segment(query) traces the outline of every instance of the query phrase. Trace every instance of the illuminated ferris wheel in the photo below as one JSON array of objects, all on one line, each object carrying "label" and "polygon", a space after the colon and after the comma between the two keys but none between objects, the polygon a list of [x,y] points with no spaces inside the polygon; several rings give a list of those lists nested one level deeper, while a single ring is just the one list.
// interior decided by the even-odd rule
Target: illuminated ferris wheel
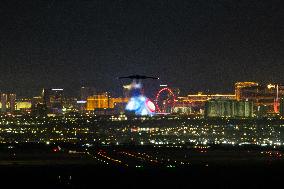
[{"label": "illuminated ferris wheel", "polygon": [[156,96],[155,102],[156,106],[156,111],[159,113],[171,113],[173,108],[175,104],[176,99],[174,94],[170,88],[166,87],[158,91],[157,95]]}]

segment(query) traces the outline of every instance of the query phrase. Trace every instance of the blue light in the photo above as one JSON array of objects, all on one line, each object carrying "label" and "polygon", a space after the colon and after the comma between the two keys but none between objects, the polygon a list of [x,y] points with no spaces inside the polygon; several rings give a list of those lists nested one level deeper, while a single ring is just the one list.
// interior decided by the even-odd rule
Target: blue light
[{"label": "blue light", "polygon": [[130,98],[130,99],[126,106],[126,110],[133,111],[137,111],[140,107],[141,105],[139,101],[134,97]]},{"label": "blue light", "polygon": [[153,103],[146,97],[141,93],[142,85],[139,81],[139,83],[136,83],[134,80],[129,86],[130,91],[131,89],[131,96],[132,96],[128,102],[125,109],[128,111],[131,111],[135,113],[135,115],[143,115],[141,116],[149,115],[153,115],[155,111],[155,107]]},{"label": "blue light", "polygon": [[126,106],[126,110],[135,112],[136,115],[152,115],[155,113],[151,111],[147,105],[147,103],[145,102],[149,101],[149,99],[142,95],[137,96],[131,97],[129,101]]}]

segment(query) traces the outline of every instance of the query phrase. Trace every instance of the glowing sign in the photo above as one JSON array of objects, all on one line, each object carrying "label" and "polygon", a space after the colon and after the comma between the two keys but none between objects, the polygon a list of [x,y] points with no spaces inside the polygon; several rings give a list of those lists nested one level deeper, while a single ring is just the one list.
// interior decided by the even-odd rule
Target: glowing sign
[{"label": "glowing sign", "polygon": [[160,87],[167,87],[167,85],[165,84],[161,84]]},{"label": "glowing sign", "polygon": [[84,104],[88,101],[80,100],[82,101],[77,101],[77,104]]}]

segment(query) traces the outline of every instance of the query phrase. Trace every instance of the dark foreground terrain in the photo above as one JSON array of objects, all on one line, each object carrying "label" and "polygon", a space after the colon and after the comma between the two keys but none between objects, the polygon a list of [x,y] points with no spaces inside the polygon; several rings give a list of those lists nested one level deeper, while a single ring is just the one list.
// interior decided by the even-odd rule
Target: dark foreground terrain
[{"label": "dark foreground terrain", "polygon": [[284,158],[281,150],[242,148],[237,148],[233,149],[229,148],[172,148],[136,147],[86,147],[70,145],[30,145],[2,145],[0,155],[0,172],[1,188],[101,188],[150,188],[195,188],[199,187],[222,188],[270,188],[278,185],[282,186],[284,171]]},{"label": "dark foreground terrain", "polygon": [[220,168],[216,167],[210,168],[196,168],[171,170],[157,169],[141,170],[108,168],[92,166],[25,166],[17,167],[9,166],[5,168],[1,167],[1,180],[2,186],[17,187],[17,186],[31,188],[115,188],[119,187],[128,188],[146,188],[150,187],[161,188],[194,188],[198,187],[237,188],[259,188],[266,187],[268,188],[277,186],[279,184],[281,187],[283,180],[283,168],[243,167],[234,167]]}]

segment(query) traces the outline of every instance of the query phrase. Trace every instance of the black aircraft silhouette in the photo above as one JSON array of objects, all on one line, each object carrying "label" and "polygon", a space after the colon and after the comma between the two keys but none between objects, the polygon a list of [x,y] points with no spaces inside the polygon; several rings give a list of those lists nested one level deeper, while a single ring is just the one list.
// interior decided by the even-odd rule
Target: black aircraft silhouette
[{"label": "black aircraft silhouette", "polygon": [[118,79],[138,79],[136,80],[145,79],[160,79],[158,77],[154,77],[141,75],[132,75],[128,76],[118,77]]}]

